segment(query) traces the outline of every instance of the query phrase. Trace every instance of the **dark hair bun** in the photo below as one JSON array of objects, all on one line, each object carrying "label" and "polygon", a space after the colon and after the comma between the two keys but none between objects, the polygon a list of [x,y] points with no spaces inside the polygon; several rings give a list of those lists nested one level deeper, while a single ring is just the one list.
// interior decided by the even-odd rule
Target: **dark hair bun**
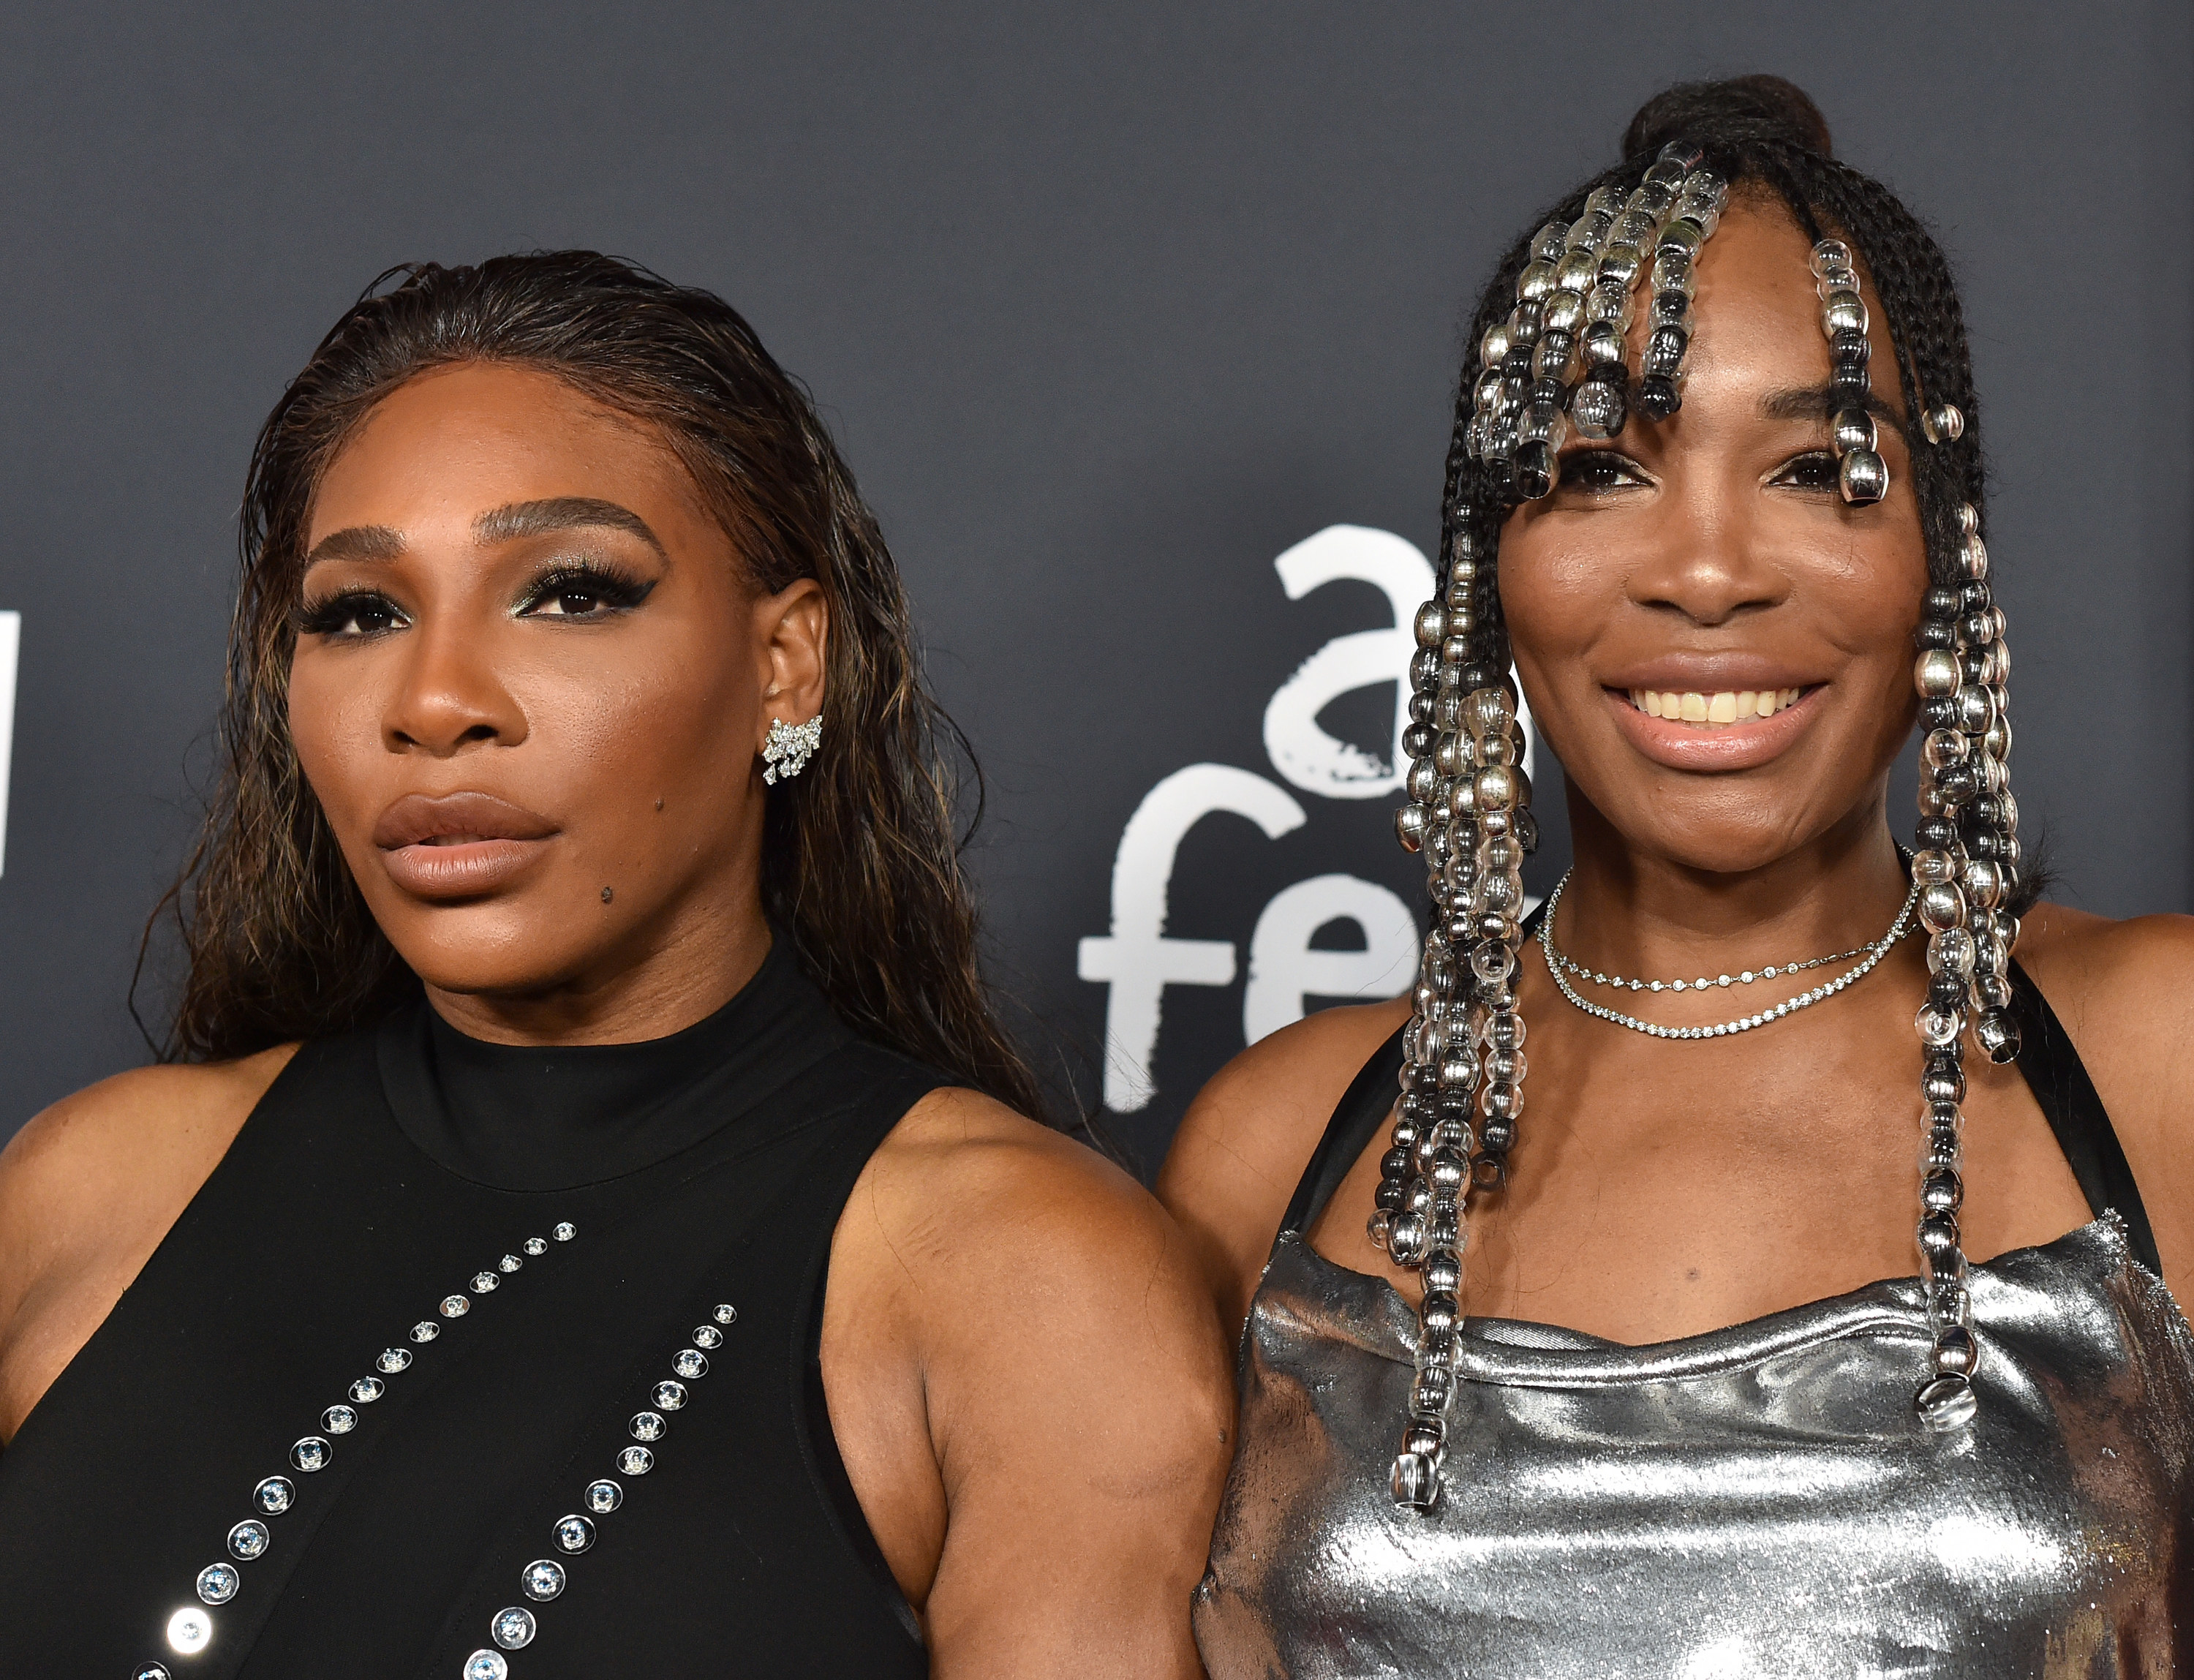
[{"label": "dark hair bun", "polygon": [[1783,78],[1757,73],[1721,80],[1678,83],[1653,96],[1633,116],[1623,139],[1624,161],[1649,158],[1670,141],[1686,137],[1703,144],[1714,138],[1780,141],[1829,158],[1834,156],[1830,131],[1818,107],[1804,91]]}]

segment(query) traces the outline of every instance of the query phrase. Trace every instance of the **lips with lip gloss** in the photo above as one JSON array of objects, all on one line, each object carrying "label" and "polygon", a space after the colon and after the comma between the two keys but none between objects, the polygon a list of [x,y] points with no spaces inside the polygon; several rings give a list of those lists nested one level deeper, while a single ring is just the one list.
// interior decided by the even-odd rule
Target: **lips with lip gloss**
[{"label": "lips with lip gloss", "polygon": [[[1697,772],[1731,772],[1756,768],[1778,757],[1802,734],[1817,714],[1824,685],[1797,686],[1732,692],[1641,688],[1635,701],[1630,689],[1603,691],[1623,733],[1644,756],[1670,768]],[[1660,715],[1654,715],[1641,703],[1649,695],[1658,705]],[[1743,699],[1752,700],[1749,716],[1737,716]]]},{"label": "lips with lip gloss", "polygon": [[485,792],[468,791],[436,797],[412,794],[398,800],[383,812],[371,836],[388,876],[399,887],[423,898],[458,898],[484,895],[506,884],[538,857],[559,831],[554,821]]}]

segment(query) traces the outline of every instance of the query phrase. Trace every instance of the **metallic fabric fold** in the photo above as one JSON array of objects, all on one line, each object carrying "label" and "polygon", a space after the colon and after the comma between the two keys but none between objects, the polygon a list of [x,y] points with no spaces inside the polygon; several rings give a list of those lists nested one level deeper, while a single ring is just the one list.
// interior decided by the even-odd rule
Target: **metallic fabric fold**
[{"label": "metallic fabric fold", "polygon": [[2045,1246],[2005,1255],[1971,1272],[1982,1404],[1970,1424],[1938,1430],[1915,1416],[1905,1378],[1931,1343],[1921,1283],[1898,1280],[1699,1337],[1634,1348],[1540,1325],[1472,1320],[1459,1356],[1445,1488],[1432,1513],[1398,1510],[1385,1485],[1392,1423],[1413,1381],[1416,1315],[1387,1281],[1335,1265],[1289,1232],[1277,1243],[1243,1341],[1239,1447],[1194,1614],[1198,1642],[1212,1678],[1410,1676],[1411,1680],[1707,1680],[1707,1677],[2162,1677],[2175,1671],[2180,1606],[2194,1619],[2194,1336],[2163,1285],[2128,1257],[2122,1232],[2106,1217]]}]

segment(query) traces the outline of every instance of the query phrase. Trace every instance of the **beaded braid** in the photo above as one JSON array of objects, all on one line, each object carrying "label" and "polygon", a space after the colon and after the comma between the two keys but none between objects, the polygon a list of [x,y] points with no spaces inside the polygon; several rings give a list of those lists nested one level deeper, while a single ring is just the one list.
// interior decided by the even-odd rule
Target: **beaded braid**
[{"label": "beaded braid", "polygon": [[[1520,865],[1536,842],[1495,566],[1500,503],[1550,492],[1570,414],[1588,436],[1611,436],[1623,425],[1628,403],[1623,337],[1639,280],[1650,280],[1652,329],[1642,357],[1637,406],[1657,417],[1676,411],[1690,330],[1693,259],[1718,222],[1728,189],[1700,165],[1699,149],[1678,143],[1667,147],[1626,196],[1604,183],[1588,193],[1574,221],[1551,220],[1531,240],[1508,319],[1486,329],[1448,503],[1441,595],[1420,610],[1415,625],[1408,805],[1397,815],[1402,843],[1425,854],[1434,912],[1416,987],[1395,1115],[1368,1234],[1399,1264],[1421,1269],[1424,1280],[1410,1414],[1391,1479],[1398,1503],[1424,1510],[1438,1501],[1456,1344],[1466,1214],[1473,1194],[1502,1188],[1524,1103],[1525,1030],[1513,996],[1524,898]],[[1473,460],[1507,474],[1513,492],[1482,514],[1463,486]]]},{"label": "beaded braid", "polygon": [[[1886,188],[1775,130],[1739,121],[1701,146],[1667,145],[1640,180],[1621,165],[1564,199],[1546,224],[1505,257],[1473,325],[1480,371],[1462,382],[1447,466],[1438,592],[1416,615],[1406,804],[1396,814],[1398,837],[1425,858],[1433,914],[1416,983],[1392,1130],[1367,1234],[1397,1264],[1421,1270],[1424,1286],[1409,1416],[1391,1480],[1397,1505],[1428,1512],[1439,1499],[1458,1340],[1467,1211],[1474,1196],[1504,1188],[1523,1102],[1525,1028],[1513,997],[1524,895],[1519,868],[1536,841],[1497,578],[1498,532],[1513,507],[1551,492],[1568,424],[1595,440],[1620,434],[1632,406],[1658,420],[1680,410],[1697,257],[1738,181],[1759,181],[1783,202],[1812,239],[1839,403],[1833,421],[1841,494],[1854,505],[1881,500],[1890,480],[1864,400],[1869,387],[1865,314],[1851,248],[1821,233],[1824,218],[1873,253],[1872,276],[1898,357],[1899,385],[1927,444],[1911,452],[1931,580],[1915,674],[1928,733],[1915,874],[1929,940],[1930,994],[1920,1015],[1927,1120],[1919,1233],[1934,1343],[1917,1410],[1932,1424],[1950,1426],[1973,1415],[1975,1358],[1958,1230],[1962,1030],[1998,1062],[2018,1054],[2006,975],[2021,902],[2016,808],[2004,780],[2009,745],[2002,613],[1990,598],[1979,511],[1984,488],[1961,311],[1940,248]],[[1639,281],[1647,282],[1651,325],[1634,393],[1625,346]]]}]

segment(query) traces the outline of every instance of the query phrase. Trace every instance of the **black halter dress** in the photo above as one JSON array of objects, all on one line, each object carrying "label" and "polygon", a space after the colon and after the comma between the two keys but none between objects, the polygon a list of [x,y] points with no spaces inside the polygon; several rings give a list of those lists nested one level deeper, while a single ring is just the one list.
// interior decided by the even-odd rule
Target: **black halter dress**
[{"label": "black halter dress", "polygon": [[373,1030],[305,1045],[275,1082],[143,1270],[0,1455],[0,1676],[26,1680],[557,1680],[557,1677],[922,1676],[921,1636],[856,1504],[827,1420],[818,1355],[829,1245],[841,1210],[873,1148],[938,1078],[847,1032],[780,941],[754,980],[715,1015],[664,1040],[550,1050],[488,1045],[458,1035],[421,1002]]}]

